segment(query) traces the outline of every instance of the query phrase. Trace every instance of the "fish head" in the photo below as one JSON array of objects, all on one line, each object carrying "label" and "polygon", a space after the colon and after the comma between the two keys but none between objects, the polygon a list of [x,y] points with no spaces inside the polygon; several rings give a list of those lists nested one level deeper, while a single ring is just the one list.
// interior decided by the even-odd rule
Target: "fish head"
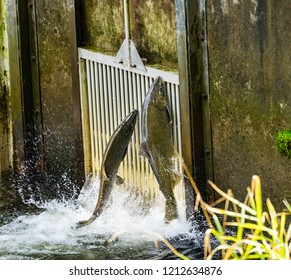
[{"label": "fish head", "polygon": [[159,110],[163,110],[166,109],[167,105],[167,96],[165,90],[164,83],[161,77],[157,77],[151,86],[150,90],[149,90],[151,97],[150,95],[150,100]]},{"label": "fish head", "polygon": [[127,115],[125,119],[123,120],[122,125],[125,126],[125,130],[126,128],[126,127],[132,131],[134,129],[138,115],[138,110],[134,109],[131,113]]}]

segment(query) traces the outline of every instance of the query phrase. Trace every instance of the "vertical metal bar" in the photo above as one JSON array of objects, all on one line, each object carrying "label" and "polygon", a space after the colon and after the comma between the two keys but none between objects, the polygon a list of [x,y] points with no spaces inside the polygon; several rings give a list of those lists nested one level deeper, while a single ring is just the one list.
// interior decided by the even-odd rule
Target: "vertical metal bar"
[{"label": "vertical metal bar", "polygon": [[171,84],[169,85],[170,89],[169,89],[171,93],[172,102],[172,109],[173,127],[173,142],[175,147],[177,148],[177,141],[178,139],[177,134],[178,126],[177,119],[178,109],[176,99],[177,93],[176,93],[174,88],[174,84]]},{"label": "vertical metal bar", "polygon": [[100,116],[101,122],[101,129],[100,131],[102,139],[102,153],[103,155],[106,148],[106,144],[105,125],[105,112],[104,95],[103,76],[102,68],[102,64],[99,63],[98,66],[98,70],[100,90],[100,102],[101,112]]},{"label": "vertical metal bar", "polygon": [[79,81],[80,87],[80,101],[82,120],[82,129],[83,139],[84,159],[85,175],[88,175],[91,171],[92,166],[91,159],[90,135],[89,117],[88,100],[87,92],[88,92],[87,84],[86,67],[86,61],[83,59],[79,59],[79,75],[80,83]]},{"label": "vertical metal bar", "polygon": [[97,174],[98,170],[98,161],[97,134],[97,116],[96,99],[95,80],[95,74],[94,76],[95,68],[95,64],[97,64],[93,61],[91,61],[90,78],[91,84],[91,88],[92,102],[91,107],[93,120],[93,124],[91,129],[91,133],[94,141],[93,141],[92,145],[93,145],[94,156],[92,160],[94,161],[94,168],[95,166],[94,174]]},{"label": "vertical metal bar", "polygon": [[182,143],[181,132],[181,128],[180,109],[181,111],[179,92],[179,86],[177,85],[175,85],[176,100],[177,108],[178,108],[176,118],[177,116],[177,122],[178,126],[177,133],[177,146],[179,154],[180,162],[180,168],[179,168],[182,172]]},{"label": "vertical metal bar", "polygon": [[[132,141],[130,141],[129,150],[130,148],[129,161],[129,166],[131,173],[131,186],[135,186],[136,180],[136,170],[137,168],[135,158],[136,158],[135,151],[135,145],[133,145]],[[133,89],[134,77],[135,74],[131,72],[128,72],[128,83],[129,91],[128,89],[129,105],[129,111],[132,111],[134,107],[134,93]],[[133,136],[132,139],[134,139]]]},{"label": "vertical metal bar", "polygon": [[121,113],[121,102],[120,98],[121,94],[120,95],[121,89],[120,76],[120,72],[121,70],[117,68],[115,72],[116,87],[117,101],[117,122],[120,123],[121,118],[122,120]]},{"label": "vertical metal bar", "polygon": [[111,75],[110,66],[106,65],[106,77],[107,89],[105,93],[108,97],[108,110],[109,110],[108,114],[109,122],[108,121],[109,129],[109,136],[113,134],[114,130],[113,119],[113,110],[112,105],[113,101],[112,96],[112,92]]},{"label": "vertical metal bar", "polygon": [[[138,74],[137,77],[137,108],[139,109],[140,113],[140,114],[136,130],[137,132],[137,142],[138,148],[141,143],[141,115],[143,102],[142,95],[142,91],[141,87],[142,87],[141,81],[142,79],[140,74]],[[140,169],[139,175],[140,173],[139,179],[139,183],[138,188],[139,186],[139,191],[141,194],[143,189],[144,183],[144,164],[143,160],[141,156],[140,155],[138,159],[139,165],[139,171]]]},{"label": "vertical metal bar", "polygon": [[[120,121],[124,118],[126,114],[125,109],[125,103],[124,96],[125,92],[124,77],[124,70],[120,70],[119,74],[120,88],[120,99],[121,117]],[[124,177],[127,177],[127,172],[126,163],[127,162],[123,161],[121,168]]]},{"label": "vertical metal bar", "polygon": [[113,115],[113,125],[114,129],[117,128],[118,124],[117,106],[117,93],[116,89],[117,85],[115,73],[118,70],[113,67],[111,67],[111,72],[112,86],[112,97]]},{"label": "vertical metal bar", "polygon": [[125,114],[126,116],[129,112],[129,76],[128,78],[129,74],[130,76],[129,71],[124,71],[124,80],[125,90],[124,94],[125,104]]},{"label": "vertical metal bar", "polygon": [[94,109],[95,105],[94,86],[94,74],[93,76],[94,70],[94,62],[92,61],[90,61],[90,75],[89,79],[90,83],[90,101],[91,99],[90,106],[90,110],[92,118],[91,129],[90,127],[91,139],[91,143],[92,149],[91,147],[92,154],[93,172],[94,176],[95,175],[97,174],[96,161],[96,156],[95,137],[94,133],[95,129],[95,114]]},{"label": "vertical metal bar", "polygon": [[102,158],[102,150],[100,150],[100,142],[99,137],[100,139],[100,132],[99,134],[100,128],[100,116],[99,118],[100,112],[99,90],[98,71],[98,63],[96,62],[94,62],[94,85],[95,105],[95,114],[96,124],[94,134],[95,139],[96,155],[96,171],[99,172],[101,166]]},{"label": "vertical metal bar", "polygon": [[[136,170],[135,175],[135,187],[136,191],[140,192],[140,175],[141,177],[140,168],[139,148],[140,143],[139,136],[139,119],[138,119],[134,133],[133,150],[135,152],[134,154]],[[133,74],[133,96],[134,100],[133,105],[135,109],[139,109],[140,108],[138,102],[140,101],[138,100],[139,96],[138,91],[139,85],[137,81],[139,75],[137,74]]]},{"label": "vertical metal bar", "polygon": [[99,68],[98,64],[100,63],[95,62],[95,73],[94,71],[95,79],[96,101],[96,111],[97,125],[96,138],[98,142],[98,147],[97,145],[98,153],[98,163],[97,165],[98,173],[101,168],[102,158],[103,154],[102,141],[102,133],[101,114],[101,106],[102,106],[100,101],[101,97],[100,87],[99,72],[98,70]]},{"label": "vertical metal bar", "polygon": [[91,83],[91,69],[90,64],[92,63],[88,60],[86,60],[86,69],[87,75],[86,73],[87,79],[88,98],[89,120],[89,124],[90,130],[89,128],[90,134],[90,138],[91,156],[92,170],[93,174],[95,174],[95,170],[94,153],[94,145],[93,143],[94,141],[92,133],[93,122],[92,109],[92,102]]},{"label": "vertical metal bar", "polygon": [[[124,96],[123,94],[124,102],[124,118],[129,112],[129,92],[128,75],[129,75],[128,71],[124,70]],[[124,162],[124,163],[126,170],[126,176],[129,178],[131,178],[131,171],[129,167],[130,163],[131,155],[130,149],[127,154],[127,157],[125,157]]]},{"label": "vertical metal bar", "polygon": [[[179,85],[174,85],[173,83],[173,90],[175,93],[176,112],[177,136],[176,134],[177,142],[177,148],[178,154],[177,163],[177,167],[181,175],[182,173],[183,175],[182,160],[182,153],[181,134],[181,129],[180,112],[181,108],[180,106],[179,89]],[[180,188],[179,197],[182,198],[184,205],[185,203],[185,190],[183,180],[181,180],[180,184]]]},{"label": "vertical metal bar", "polygon": [[[125,70],[121,70],[119,74],[120,82],[120,94],[121,114],[121,118],[120,122],[124,118],[126,114],[125,107],[125,87],[124,82]],[[126,157],[122,164],[122,168],[124,176],[125,178],[127,175],[127,162]]]},{"label": "vertical metal bar", "polygon": [[113,102],[114,104],[113,95],[113,86],[114,86],[112,82],[112,77],[111,72],[112,74],[111,68],[113,67],[109,66],[107,67],[108,85],[109,103],[110,119],[111,135],[112,135],[116,127],[115,128],[114,121],[114,111]]},{"label": "vertical metal bar", "polygon": [[121,105],[121,119],[123,119],[125,115],[125,109],[124,92],[125,87],[124,84],[124,70],[120,70],[119,76],[120,80],[120,95],[121,101],[120,99],[121,103],[120,103]]},{"label": "vertical metal bar", "polygon": [[130,26],[129,9],[129,0],[124,0],[124,17],[125,33],[125,37],[127,48],[127,57],[128,65],[126,66],[130,66],[131,64],[131,59],[130,42]]},{"label": "vertical metal bar", "polygon": [[105,140],[105,147],[106,147],[109,140],[110,134],[110,125],[108,113],[109,109],[108,102],[108,95],[107,82],[106,67],[103,63],[102,65],[102,70],[103,82],[102,80],[103,87],[104,105],[104,111],[105,109],[104,116],[105,120],[104,124],[105,124],[104,128]]}]

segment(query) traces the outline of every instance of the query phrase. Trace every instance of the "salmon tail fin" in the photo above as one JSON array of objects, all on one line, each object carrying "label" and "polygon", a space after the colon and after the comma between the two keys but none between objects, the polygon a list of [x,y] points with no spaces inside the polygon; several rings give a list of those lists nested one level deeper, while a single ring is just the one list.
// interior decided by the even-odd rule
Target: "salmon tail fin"
[{"label": "salmon tail fin", "polygon": [[84,226],[87,225],[91,224],[97,217],[96,215],[92,215],[88,220],[85,220],[79,221],[76,227],[79,228]]}]

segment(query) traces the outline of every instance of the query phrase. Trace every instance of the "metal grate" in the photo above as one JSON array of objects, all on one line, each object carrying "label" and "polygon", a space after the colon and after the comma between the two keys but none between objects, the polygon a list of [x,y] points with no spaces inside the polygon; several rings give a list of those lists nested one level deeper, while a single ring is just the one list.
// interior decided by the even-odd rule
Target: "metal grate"
[{"label": "metal grate", "polygon": [[[114,57],[79,48],[81,91],[82,117],[85,158],[86,173],[92,172],[97,176],[100,169],[103,154],[110,137],[116,128],[124,118],[128,114],[134,109],[138,109],[141,114],[142,103],[151,84],[157,76],[161,76],[165,83],[166,90],[168,95],[169,107],[173,120],[173,138],[174,144],[180,155],[182,154],[180,116],[179,89],[179,77],[175,74],[147,67],[146,72],[118,64],[114,61]],[[139,148],[141,136],[141,127],[139,118],[132,140],[129,146],[127,155],[120,167],[119,174],[123,176],[128,186],[143,195],[153,197],[159,192],[158,185],[148,162],[144,157],[139,156]],[[175,194],[176,198],[184,203],[184,188],[182,180],[175,189]],[[176,170],[182,173],[182,167],[181,158],[175,160]]]}]

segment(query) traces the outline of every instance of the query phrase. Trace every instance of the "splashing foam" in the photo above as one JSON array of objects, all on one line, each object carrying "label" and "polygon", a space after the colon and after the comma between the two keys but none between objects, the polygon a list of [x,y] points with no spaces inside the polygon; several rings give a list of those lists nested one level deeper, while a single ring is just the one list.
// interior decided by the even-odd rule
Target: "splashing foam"
[{"label": "splashing foam", "polygon": [[190,227],[184,218],[175,220],[168,224],[164,223],[164,197],[158,197],[150,207],[140,198],[125,191],[120,188],[115,188],[112,193],[112,197],[108,207],[92,224],[77,229],[76,224],[81,220],[87,219],[91,216],[97,200],[99,187],[99,181],[97,180],[82,190],[77,200],[67,200],[61,201],[53,200],[45,202],[41,205],[36,200],[35,203],[44,210],[39,214],[31,215],[22,215],[10,223],[0,227],[0,258],[20,258],[24,258],[25,254],[29,259],[34,254],[50,254],[55,251],[65,250],[75,252],[80,244],[91,246],[101,239],[103,243],[111,236],[117,232],[122,231],[126,233],[119,237],[124,242],[132,245],[140,242],[153,241],[155,238],[147,232],[157,232],[167,238],[185,234],[189,236]]},{"label": "splashing foam", "polygon": [[[123,190],[122,187],[116,187],[112,193],[112,198],[109,203],[110,205],[94,222],[90,227],[94,230],[103,230],[108,233],[118,231],[123,229],[130,233],[141,232],[150,230],[157,231],[162,234],[169,235],[174,235],[183,232],[189,232],[188,226],[183,215],[183,205],[178,204],[181,219],[175,220],[169,224],[165,224],[164,220],[165,206],[165,201],[162,195],[158,197],[150,204],[143,200],[143,198]],[[90,217],[94,209],[97,200],[99,188],[99,181],[95,180],[86,190],[82,190],[78,199],[80,207],[79,219],[82,220]]]}]

